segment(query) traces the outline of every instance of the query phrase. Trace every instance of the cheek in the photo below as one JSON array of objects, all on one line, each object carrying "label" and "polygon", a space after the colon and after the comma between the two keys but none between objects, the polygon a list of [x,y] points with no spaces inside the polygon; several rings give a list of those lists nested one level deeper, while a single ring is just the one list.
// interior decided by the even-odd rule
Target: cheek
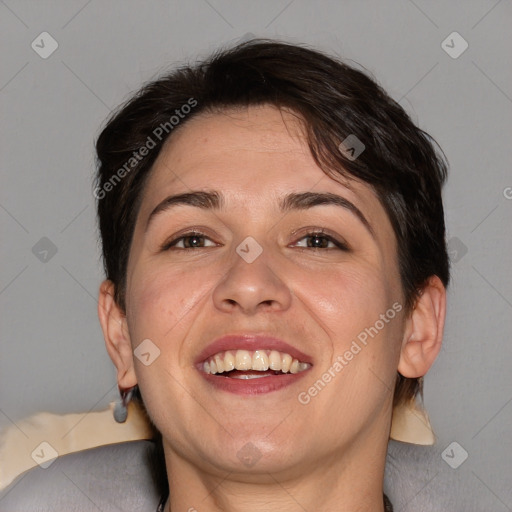
[{"label": "cheek", "polygon": [[402,309],[401,296],[397,294],[395,283],[387,281],[385,273],[379,271],[375,266],[364,269],[360,267],[352,270],[346,268],[342,271],[314,277],[310,275],[301,278],[299,297],[308,304],[308,308],[314,313],[318,324],[327,335],[329,347],[324,354],[323,365],[333,364],[337,357],[352,349],[357,355],[347,354],[348,358],[359,362],[352,367],[374,368],[391,374],[400,346],[402,319],[398,310]]},{"label": "cheek", "polygon": [[127,310],[128,322],[132,342],[141,337],[155,339],[160,338],[164,327],[168,327],[177,321],[179,317],[179,291],[175,286],[171,288],[156,274],[146,272],[133,278],[127,298]]},{"label": "cheek", "polygon": [[135,370],[144,401],[151,418],[160,425],[163,421],[162,402],[173,403],[175,409],[180,399],[185,398],[182,387],[177,383],[182,380],[181,371],[182,353],[185,339],[199,302],[204,299],[206,286],[204,276],[197,273],[193,275],[171,272],[167,269],[147,266],[134,269],[127,299],[127,312],[128,326],[134,350],[142,340],[149,339],[158,347],[159,354],[154,363],[146,366],[136,361]]},{"label": "cheek", "polygon": [[331,325],[339,324],[343,326],[349,318],[351,324],[364,324],[371,320],[376,321],[379,313],[384,312],[392,305],[393,287],[388,286],[384,276],[375,267],[362,268],[354,266],[353,268],[345,267],[345,268],[316,275],[308,275],[300,278],[300,288],[303,298],[309,297],[308,301],[315,310]]},{"label": "cheek", "polygon": [[188,315],[193,315],[198,305],[208,297],[214,285],[213,278],[209,280],[206,272],[199,272],[187,273],[166,269],[156,265],[152,267],[147,265],[143,268],[137,269],[133,272],[127,296],[127,311],[130,334],[138,339],[154,338],[156,343],[164,346],[169,344],[176,335],[176,327],[180,324],[186,324]]}]

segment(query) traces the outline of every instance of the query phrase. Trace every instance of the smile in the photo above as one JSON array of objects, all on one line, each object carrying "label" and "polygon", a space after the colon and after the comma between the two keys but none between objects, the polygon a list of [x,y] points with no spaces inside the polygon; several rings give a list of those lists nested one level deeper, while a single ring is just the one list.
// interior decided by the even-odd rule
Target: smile
[{"label": "smile", "polygon": [[296,374],[306,370],[311,367],[311,365],[294,358],[289,354],[275,350],[267,350],[262,349],[253,351],[243,350],[231,350],[223,351],[213,355],[203,362],[202,370],[206,373],[212,375],[226,374],[222,376],[240,379],[250,379],[259,378],[271,375],[288,374]]}]

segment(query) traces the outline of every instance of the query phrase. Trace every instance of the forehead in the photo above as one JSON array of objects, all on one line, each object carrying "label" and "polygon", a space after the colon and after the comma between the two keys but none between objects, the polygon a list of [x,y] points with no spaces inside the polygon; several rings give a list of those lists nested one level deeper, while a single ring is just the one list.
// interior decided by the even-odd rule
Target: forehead
[{"label": "forehead", "polygon": [[226,164],[232,155],[236,154],[236,158],[244,158],[244,153],[252,158],[256,155],[267,161],[278,158],[284,155],[295,162],[302,159],[310,160],[311,156],[307,144],[301,119],[293,113],[265,105],[202,113],[193,118],[167,140],[155,165],[156,170],[164,160],[173,163],[175,167],[191,168],[198,163],[202,169],[213,158],[223,160]]},{"label": "forehead", "polygon": [[[265,106],[198,115],[185,123],[168,139],[156,160],[141,197],[142,201],[138,212],[130,258],[135,258],[144,249],[148,224],[151,214],[170,197],[200,191],[215,191],[224,197],[222,221],[237,230],[274,225],[280,214],[279,205],[286,196],[311,192],[334,194],[351,203],[362,213],[374,234],[371,244],[365,250],[378,252],[384,260],[390,276],[398,274],[398,258],[396,237],[387,213],[370,185],[348,178],[332,179],[317,165],[309,149],[302,124],[294,114],[282,112],[273,107]],[[328,216],[339,214],[340,210],[328,210]],[[198,210],[189,207],[188,214],[195,215]],[[361,222],[358,229],[366,230]]]},{"label": "forehead", "polygon": [[279,189],[296,189],[301,191],[326,187],[333,188],[351,195],[360,195],[360,201],[379,202],[370,186],[340,174],[335,180],[328,176],[316,163],[311,155],[302,120],[294,113],[266,105],[198,114],[181,126],[165,143],[152,169],[144,195],[151,202],[164,195],[164,190],[184,192],[191,189],[229,186],[238,187],[240,193],[268,194]]}]

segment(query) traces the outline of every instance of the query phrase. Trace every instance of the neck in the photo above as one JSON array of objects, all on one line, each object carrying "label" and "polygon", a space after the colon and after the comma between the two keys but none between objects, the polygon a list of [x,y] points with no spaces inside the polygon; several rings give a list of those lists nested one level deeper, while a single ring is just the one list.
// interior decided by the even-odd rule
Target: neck
[{"label": "neck", "polygon": [[165,511],[236,512],[265,512],[269,510],[269,504],[283,512],[301,512],[308,510],[347,512],[383,512],[383,481],[387,444],[387,436],[382,442],[360,442],[331,453],[328,457],[283,470],[244,474],[232,472],[223,472],[192,463],[171,450],[164,441],[164,448],[169,481],[170,495]]}]

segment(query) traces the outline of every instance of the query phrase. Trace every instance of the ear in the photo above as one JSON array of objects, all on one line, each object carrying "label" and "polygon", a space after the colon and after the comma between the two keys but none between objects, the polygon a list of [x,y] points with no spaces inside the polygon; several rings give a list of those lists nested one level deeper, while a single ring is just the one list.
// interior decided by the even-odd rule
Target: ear
[{"label": "ear", "polygon": [[118,385],[122,388],[129,388],[135,386],[137,382],[134,368],[133,353],[125,314],[117,304],[114,298],[115,284],[109,280],[104,280],[100,286],[98,305],[98,314],[106,345],[107,351],[117,369],[117,375]]},{"label": "ear", "polygon": [[398,368],[398,372],[405,377],[414,378],[424,376],[433,364],[441,348],[446,310],[446,289],[438,276],[431,276],[422,291],[407,321],[403,340]]}]

